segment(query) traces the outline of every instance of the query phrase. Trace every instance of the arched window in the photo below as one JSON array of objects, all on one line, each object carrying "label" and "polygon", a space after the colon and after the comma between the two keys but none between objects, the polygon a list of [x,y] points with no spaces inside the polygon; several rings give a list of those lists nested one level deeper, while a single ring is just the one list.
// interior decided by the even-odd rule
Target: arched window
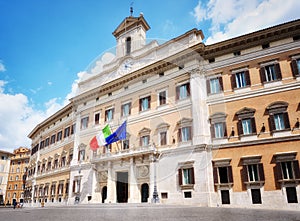
[{"label": "arched window", "polygon": [[131,37],[127,37],[129,38],[126,38],[126,55],[129,55],[131,52]]}]

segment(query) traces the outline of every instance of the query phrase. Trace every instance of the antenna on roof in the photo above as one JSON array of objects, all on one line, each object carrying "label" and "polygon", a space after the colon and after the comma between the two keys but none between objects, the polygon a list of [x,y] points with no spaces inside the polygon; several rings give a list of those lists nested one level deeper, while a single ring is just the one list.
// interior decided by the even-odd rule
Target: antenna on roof
[{"label": "antenna on roof", "polygon": [[133,9],[132,5],[133,7],[133,2],[131,2],[130,7],[130,16],[134,15],[133,14]]}]

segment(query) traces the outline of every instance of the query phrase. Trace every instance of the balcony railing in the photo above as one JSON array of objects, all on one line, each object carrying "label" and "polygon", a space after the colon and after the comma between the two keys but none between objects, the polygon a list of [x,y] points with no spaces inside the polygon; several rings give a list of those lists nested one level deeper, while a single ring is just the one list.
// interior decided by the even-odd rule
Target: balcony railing
[{"label": "balcony railing", "polygon": [[141,146],[133,148],[125,149],[117,151],[111,152],[99,153],[95,152],[91,160],[92,163],[104,160],[111,160],[111,159],[127,157],[134,156],[142,154],[152,153],[156,150],[155,149],[153,146],[149,145],[147,146]]}]

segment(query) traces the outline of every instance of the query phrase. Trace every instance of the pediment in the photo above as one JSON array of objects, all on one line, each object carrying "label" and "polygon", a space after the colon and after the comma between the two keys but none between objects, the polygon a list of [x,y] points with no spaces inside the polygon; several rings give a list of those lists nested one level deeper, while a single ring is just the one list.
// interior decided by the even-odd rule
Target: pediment
[{"label": "pediment", "polygon": [[143,15],[138,16],[140,17],[136,17],[130,16],[125,18],[121,23],[115,30],[113,33],[113,34],[116,38],[126,31],[135,28],[133,27],[142,26],[145,30],[146,31],[150,29],[150,27],[144,18]]}]

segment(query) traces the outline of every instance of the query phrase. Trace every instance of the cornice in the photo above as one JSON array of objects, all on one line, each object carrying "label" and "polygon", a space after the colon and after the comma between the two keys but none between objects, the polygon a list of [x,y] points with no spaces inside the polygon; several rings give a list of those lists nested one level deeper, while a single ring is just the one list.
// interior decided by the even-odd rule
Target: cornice
[{"label": "cornice", "polygon": [[218,144],[217,147],[214,147],[214,145],[208,145],[214,149],[231,148],[237,147],[235,148],[241,147],[258,145],[265,144],[269,144],[283,142],[295,141],[299,141],[300,139],[300,135],[291,135],[293,136],[281,137],[276,137],[263,139],[259,140],[243,141],[230,143],[222,144]]},{"label": "cornice", "polygon": [[300,19],[282,24],[247,34],[227,40],[221,42],[206,46],[203,55],[205,59],[208,59],[216,57],[236,51],[239,51],[251,47],[271,42],[298,35],[300,35]]}]

